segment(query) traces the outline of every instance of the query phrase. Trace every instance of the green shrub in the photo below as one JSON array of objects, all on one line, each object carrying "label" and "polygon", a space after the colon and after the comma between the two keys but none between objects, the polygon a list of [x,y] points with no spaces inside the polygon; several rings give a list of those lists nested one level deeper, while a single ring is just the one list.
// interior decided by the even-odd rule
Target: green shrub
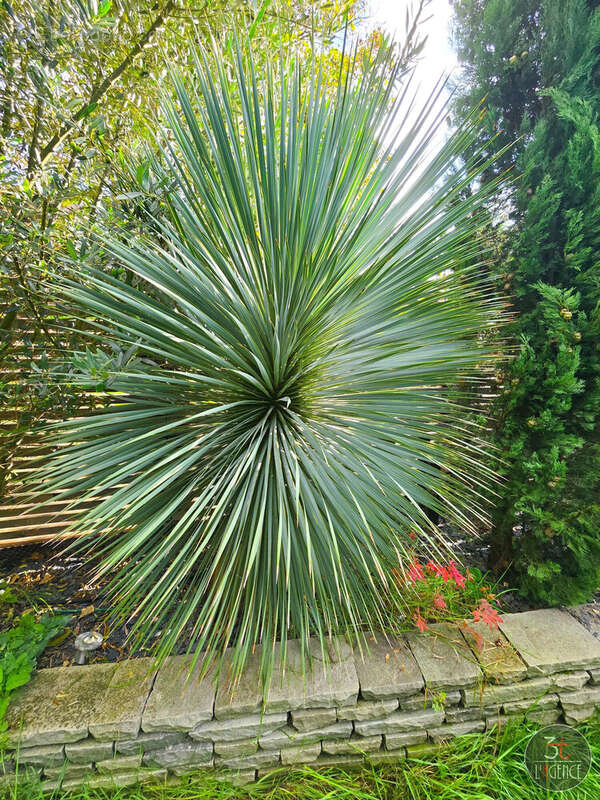
[{"label": "green shrub", "polygon": [[524,594],[543,604],[567,604],[591,600],[600,582],[600,265],[597,258],[600,242],[600,93],[597,88],[600,65],[600,10],[584,0],[492,0],[484,4],[468,0],[453,0],[458,20],[457,33],[463,59],[467,62],[466,85],[458,104],[460,108],[489,94],[486,122],[504,141],[519,139],[503,160],[517,167],[518,179],[509,203],[504,195],[502,212],[511,216],[511,225],[497,225],[492,237],[498,246],[492,269],[516,314],[510,329],[515,358],[499,376],[499,394],[494,410],[494,441],[504,462],[500,497],[493,518],[491,565],[502,571],[512,564],[514,581]]}]

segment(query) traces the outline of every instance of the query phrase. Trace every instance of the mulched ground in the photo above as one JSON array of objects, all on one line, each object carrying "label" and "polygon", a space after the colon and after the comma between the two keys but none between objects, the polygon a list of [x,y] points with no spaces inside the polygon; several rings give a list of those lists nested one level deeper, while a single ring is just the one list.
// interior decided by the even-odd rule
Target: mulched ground
[{"label": "mulched ground", "polygon": [[[56,547],[35,545],[28,547],[0,549],[0,581],[6,581],[18,599],[13,603],[0,603],[0,631],[10,626],[12,618],[29,609],[46,609],[69,616],[69,622],[62,639],[46,649],[39,662],[40,668],[72,664],[75,658],[74,639],[80,632],[96,630],[104,635],[104,643],[91,660],[113,662],[132,656],[126,640],[128,632],[125,626],[109,629],[106,622],[109,609],[102,604],[103,585],[90,583],[87,570],[80,558],[62,554]],[[456,532],[447,531],[464,565],[485,572],[487,546],[483,540],[466,539]],[[526,611],[536,607],[522,598],[514,591],[509,591],[508,583],[500,582],[502,612]],[[589,629],[600,618],[600,593],[580,618]],[[133,654],[139,656],[150,655],[150,650]],[[186,644],[183,640],[178,651],[185,652]]]},{"label": "mulched ground", "polygon": [[117,661],[129,655],[125,642],[126,629],[117,629],[109,632],[104,619],[108,611],[101,603],[102,586],[89,582],[87,572],[81,560],[73,556],[61,555],[58,549],[48,546],[36,546],[0,549],[0,579],[6,581],[17,598],[17,603],[0,604],[0,628],[10,622],[10,615],[18,615],[29,609],[41,610],[45,608],[56,613],[64,613],[69,619],[64,638],[54,646],[48,647],[39,661],[39,666],[46,667],[72,664],[75,657],[74,639],[81,632],[92,630],[100,631],[105,637],[105,642],[95,655],[93,661]]}]

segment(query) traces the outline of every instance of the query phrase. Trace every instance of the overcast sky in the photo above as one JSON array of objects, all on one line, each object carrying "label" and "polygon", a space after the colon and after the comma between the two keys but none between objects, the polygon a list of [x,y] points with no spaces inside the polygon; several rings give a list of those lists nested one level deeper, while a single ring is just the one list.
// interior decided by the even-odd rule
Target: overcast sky
[{"label": "overcast sky", "polygon": [[[417,77],[424,90],[432,88],[442,74],[451,73],[456,66],[456,57],[450,44],[450,30],[451,12],[449,0],[432,0],[426,12],[426,17],[431,17],[423,27],[428,36],[427,42],[417,69]],[[406,8],[415,0],[369,0],[369,24],[382,27],[398,38],[402,38],[404,32]]]},{"label": "overcast sky", "polygon": [[[425,102],[442,76],[452,76],[458,69],[456,56],[450,43],[450,28],[452,16],[449,0],[431,0],[425,14],[426,21],[421,30],[427,34],[427,41],[416,68],[416,72],[412,84],[418,98]],[[399,40],[403,40],[405,29],[406,7],[413,7],[416,0],[367,0],[367,17],[364,24],[369,27],[380,27]],[[436,151],[450,130],[443,124],[431,138],[431,149]],[[449,97],[449,89],[439,99],[439,104],[443,105]],[[417,101],[414,112],[421,108],[421,104]]]}]

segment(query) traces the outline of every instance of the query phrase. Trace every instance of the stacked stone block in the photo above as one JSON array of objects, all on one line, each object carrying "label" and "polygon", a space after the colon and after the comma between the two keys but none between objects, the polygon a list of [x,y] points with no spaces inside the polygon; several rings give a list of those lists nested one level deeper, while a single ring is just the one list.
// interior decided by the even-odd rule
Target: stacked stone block
[{"label": "stacked stone block", "polygon": [[299,641],[288,641],[285,669],[277,662],[269,689],[263,693],[259,678],[260,650],[251,657],[240,681],[232,681],[232,654],[227,654],[217,682],[213,673],[200,677],[198,666],[191,671],[190,657],[171,657],[157,670],[150,659],[137,659],[127,662],[42,670],[17,695],[7,714],[11,749],[0,766],[0,783],[11,784],[16,770],[42,778],[44,789],[127,786],[146,781],[180,780],[197,770],[216,770],[216,776],[239,782],[251,781],[272,770],[308,764],[319,767],[360,765],[364,761],[398,763],[455,737],[481,732],[522,714],[543,725],[563,719],[570,725],[587,719],[600,704],[600,642],[566,610],[548,610],[506,615],[499,631],[477,624],[461,628],[444,624],[433,626],[435,635],[411,633],[401,638],[373,637],[367,648],[353,648],[340,636],[331,640],[324,660],[318,641],[311,642],[310,665],[306,671]]}]

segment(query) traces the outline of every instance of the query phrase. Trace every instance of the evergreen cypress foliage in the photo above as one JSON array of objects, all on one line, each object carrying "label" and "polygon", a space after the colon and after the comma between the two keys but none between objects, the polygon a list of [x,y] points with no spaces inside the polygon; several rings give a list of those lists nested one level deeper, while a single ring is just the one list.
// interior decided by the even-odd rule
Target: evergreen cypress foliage
[{"label": "evergreen cypress foliage", "polygon": [[493,519],[491,559],[497,569],[512,564],[523,593],[542,603],[580,602],[591,599],[600,579],[600,138],[599,121],[600,11],[581,0],[545,0],[541,4],[510,0],[456,0],[457,40],[461,57],[469,62],[465,86],[457,104],[459,110],[488,94],[487,124],[504,142],[519,139],[499,167],[491,164],[488,177],[503,166],[515,165],[517,178],[510,204],[510,223],[495,227],[500,241],[492,267],[517,313],[511,329],[518,353],[500,376],[500,391],[495,405],[494,438],[504,460],[505,483]]}]

